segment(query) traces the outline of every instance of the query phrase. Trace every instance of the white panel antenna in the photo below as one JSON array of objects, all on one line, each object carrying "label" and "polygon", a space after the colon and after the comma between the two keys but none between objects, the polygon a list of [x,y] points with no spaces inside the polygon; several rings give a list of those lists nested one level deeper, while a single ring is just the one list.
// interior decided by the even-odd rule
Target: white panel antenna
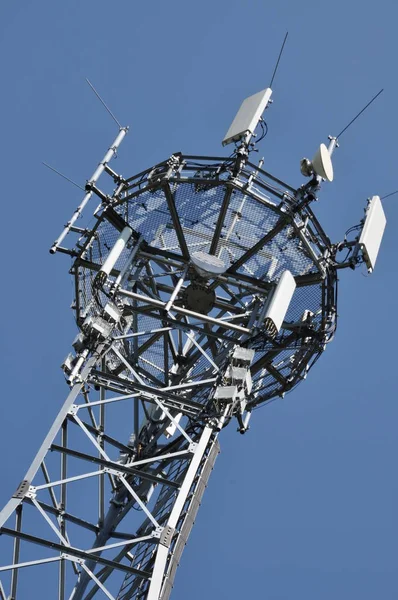
[{"label": "white panel antenna", "polygon": [[242,104],[222,142],[223,146],[230,144],[230,143],[242,140],[249,142],[259,122],[262,115],[269,103],[272,93],[271,88],[267,88],[245,99]]},{"label": "white panel antenna", "polygon": [[103,283],[110,274],[116,263],[122,253],[128,242],[132,234],[132,229],[127,225],[121,232],[119,236],[105,261],[96,275],[95,280],[98,283]]},{"label": "white panel antenna", "polygon": [[285,317],[296,288],[296,282],[291,272],[287,270],[282,274],[269,302],[267,306],[264,318],[264,326],[268,334],[273,338],[277,334],[282,326]]},{"label": "white panel antenna", "polygon": [[357,248],[362,251],[369,274],[373,271],[377,258],[381,242],[384,232],[386,224],[386,219],[382,204],[379,196],[373,196],[370,201],[367,207],[365,221],[359,239]]}]

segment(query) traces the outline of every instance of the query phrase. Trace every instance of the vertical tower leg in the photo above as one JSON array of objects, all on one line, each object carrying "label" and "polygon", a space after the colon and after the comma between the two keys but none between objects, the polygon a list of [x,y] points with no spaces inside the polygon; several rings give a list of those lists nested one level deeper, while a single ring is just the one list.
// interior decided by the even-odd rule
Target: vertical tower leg
[{"label": "vertical tower leg", "polygon": [[143,553],[143,548],[138,548],[131,565],[136,565],[145,555],[145,571],[152,565],[152,574],[150,580],[145,582],[134,576],[127,575],[118,596],[118,600],[125,600],[143,598],[150,600],[167,600],[172,589],[175,573],[183,550],[194,522],[198,509],[212,469],[219,450],[219,445],[213,429],[206,426],[198,435],[190,462],[178,477],[180,486],[172,501],[165,495],[160,495],[155,511],[156,516],[162,521],[163,527],[156,550],[150,554]]}]

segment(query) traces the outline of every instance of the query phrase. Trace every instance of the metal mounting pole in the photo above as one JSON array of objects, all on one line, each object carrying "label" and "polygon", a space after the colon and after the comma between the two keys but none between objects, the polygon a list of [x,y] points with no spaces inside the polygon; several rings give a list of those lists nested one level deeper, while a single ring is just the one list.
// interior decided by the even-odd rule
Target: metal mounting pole
[{"label": "metal mounting pole", "polygon": [[60,235],[50,249],[50,253],[55,253],[60,245],[67,235],[81,214],[91,197],[93,192],[92,192],[91,187],[96,183],[106,167],[108,163],[116,154],[117,150],[128,131],[128,126],[120,129],[119,133],[105,155],[103,159],[99,164],[91,177],[88,181],[86,187],[88,190],[81,203],[76,209],[71,218]]}]

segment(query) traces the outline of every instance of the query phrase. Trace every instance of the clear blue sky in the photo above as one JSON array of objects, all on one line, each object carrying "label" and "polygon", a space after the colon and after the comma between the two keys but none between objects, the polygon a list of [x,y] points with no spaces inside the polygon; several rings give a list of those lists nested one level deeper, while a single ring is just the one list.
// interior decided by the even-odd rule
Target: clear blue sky
[{"label": "clear blue sky", "polygon": [[[130,132],[120,150],[118,169],[128,176],[180,150],[186,153],[221,154],[221,139],[243,98],[267,86],[286,29],[289,39],[274,86],[274,103],[267,115],[269,134],[261,147],[265,169],[299,186],[299,160],[314,153],[318,144],[339,131],[382,86],[386,91],[344,136],[334,157],[335,181],[325,187],[315,210],[333,240],[342,239],[346,229],[360,220],[367,196],[398,190],[397,151],[397,3],[385,0],[374,3],[350,2],[225,0],[133,2],[129,0],[3,2],[0,9],[0,53],[2,84],[0,99],[2,190],[1,246],[2,284],[1,304],[0,503],[4,504],[18,484],[68,391],[59,368],[75,334],[70,305],[73,295],[66,256],[50,256],[47,250],[80,200],[80,192],[40,165],[44,159],[83,185],[115,134],[115,126],[83,80],[89,76]],[[397,599],[397,451],[396,334],[398,195],[385,201],[388,227],[374,276],[347,272],[341,273],[338,335],[304,383],[284,399],[255,412],[250,433],[240,437],[232,427],[220,436],[222,450],[177,576],[173,600],[264,598],[270,600]]]}]

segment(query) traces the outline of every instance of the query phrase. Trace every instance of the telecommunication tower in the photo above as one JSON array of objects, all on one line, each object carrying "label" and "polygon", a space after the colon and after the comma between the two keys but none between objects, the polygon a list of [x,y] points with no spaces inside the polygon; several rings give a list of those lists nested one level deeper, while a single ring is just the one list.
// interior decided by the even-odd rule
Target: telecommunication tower
[{"label": "telecommunication tower", "polygon": [[[301,160],[301,172],[309,181],[296,187],[277,178],[249,159],[259,127],[267,132],[263,114],[270,105],[272,90],[268,88],[245,99],[222,143],[235,145],[230,157],[189,156],[178,153],[140,173],[125,177],[113,170],[111,162],[128,130],[123,126],[86,185],[84,198],[50,250],[71,256],[75,296],[73,307],[79,332],[62,367],[71,390],[28,471],[0,515],[1,600],[33,598],[87,600],[100,596],[115,600],[168,600],[175,574],[219,450],[218,434],[230,423],[243,435],[248,429],[253,410],[299,385],[334,336],[336,328],[337,270],[365,263],[370,273],[374,268],[386,221],[379,196],[370,198],[363,219],[352,230],[352,238],[332,244],[310,206],[318,197],[322,181],[333,181],[332,155],[339,139],[330,136],[328,146],[322,143],[312,160]],[[98,186],[101,175],[111,178],[113,192],[107,193]]]}]

